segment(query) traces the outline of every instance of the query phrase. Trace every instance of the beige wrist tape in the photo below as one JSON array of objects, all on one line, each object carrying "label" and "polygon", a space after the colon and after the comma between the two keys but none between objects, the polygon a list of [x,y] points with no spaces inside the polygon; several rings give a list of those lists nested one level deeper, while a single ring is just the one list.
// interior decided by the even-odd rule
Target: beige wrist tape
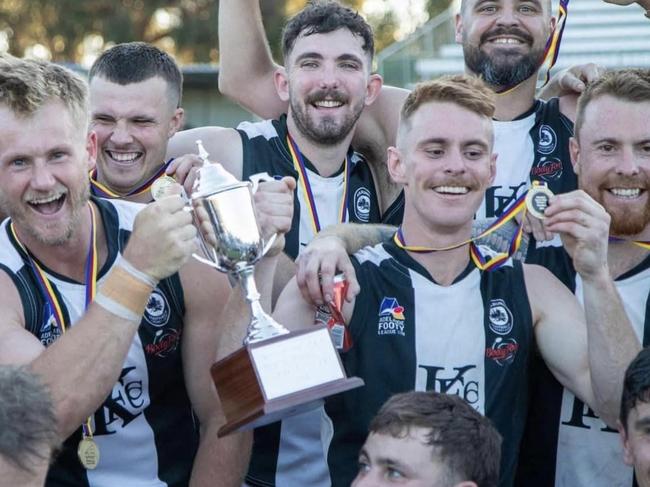
[{"label": "beige wrist tape", "polygon": [[125,319],[139,321],[144,311],[150,295],[156,284],[154,280],[145,274],[133,268],[124,258],[120,258],[96,294],[95,301],[109,311]]}]

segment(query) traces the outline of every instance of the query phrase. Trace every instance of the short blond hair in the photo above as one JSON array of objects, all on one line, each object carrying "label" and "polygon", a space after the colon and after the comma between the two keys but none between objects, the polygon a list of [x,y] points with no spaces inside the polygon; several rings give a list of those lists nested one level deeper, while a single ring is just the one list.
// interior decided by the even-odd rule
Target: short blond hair
[{"label": "short blond hair", "polygon": [[454,75],[450,76],[444,76],[434,80],[417,84],[413,91],[407,97],[401,109],[398,136],[400,141],[410,126],[410,120],[413,115],[422,105],[432,102],[446,102],[455,104],[480,116],[492,119],[496,109],[494,92],[480,79],[474,76],[464,75]]},{"label": "short blond hair", "polygon": [[29,59],[21,59],[5,54],[0,54],[0,104],[5,105],[17,115],[26,117],[30,116],[50,101],[57,100],[69,109],[75,121],[86,129],[88,125],[89,115],[88,89],[87,84],[80,76],[61,66],[49,62]]}]

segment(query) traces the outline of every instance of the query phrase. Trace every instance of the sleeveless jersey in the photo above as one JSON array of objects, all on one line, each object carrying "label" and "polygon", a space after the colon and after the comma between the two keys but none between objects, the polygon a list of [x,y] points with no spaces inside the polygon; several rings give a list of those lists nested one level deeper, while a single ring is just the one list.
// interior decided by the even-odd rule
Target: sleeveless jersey
[{"label": "sleeveless jersey", "polygon": [[[255,430],[252,455],[246,482],[252,486],[279,486],[308,485],[312,487],[329,487],[330,479],[326,461],[326,450],[323,446],[321,422],[327,421],[322,407]],[[270,120],[257,123],[244,122],[237,127],[242,140],[243,152],[243,180],[258,172],[267,172],[272,176],[291,176],[298,179],[287,144],[287,120],[286,115],[277,120]],[[380,209],[371,172],[365,159],[351,149],[348,154],[351,164],[348,198],[348,221],[359,223],[376,223],[380,221]],[[340,222],[340,205],[344,190],[343,183],[344,179],[343,168],[336,175],[326,178],[319,175],[310,161],[304,160],[322,228]],[[292,228],[285,236],[286,241],[285,252],[294,259],[314,236],[311,219],[304,195],[297,186],[295,195]]]},{"label": "sleeveless jersey", "polygon": [[[49,471],[46,487],[136,486],[141,487],[184,486],[188,485],[194,457],[198,446],[198,423],[194,416],[184,383],[180,341],[183,330],[184,300],[179,275],[175,274],[159,283],[151,295],[137,333],[131,345],[118,380],[108,397],[92,416],[91,425],[100,453],[100,460],[96,470],[86,470],[79,462],[76,451],[81,435],[81,427],[66,440]],[[42,295],[26,257],[11,234],[6,220],[0,228],[0,266],[13,279],[22,301],[26,329],[38,338],[44,346],[50,346],[61,334],[49,305]],[[107,240],[108,257],[98,276],[98,287],[105,280],[118,255],[124,248],[131,232],[135,215],[144,206],[119,200],[92,199],[99,209]],[[65,319],[73,325],[85,312],[85,286],[44,268],[62,306]]]},{"label": "sleeveless jersey", "polygon": [[[573,133],[573,123],[559,111],[559,99],[553,98],[547,102],[537,99],[531,109],[513,121],[493,121],[495,139],[494,152],[498,155],[496,163],[496,176],[492,186],[487,189],[484,200],[476,215],[477,220],[498,217],[529,187],[532,181],[544,182],[555,194],[568,192],[577,188],[577,179],[572,167],[569,151],[569,140]],[[403,191],[397,201],[386,211],[384,221],[389,224],[400,224],[403,213]]]},{"label": "sleeveless jersey", "polygon": [[[287,118],[285,114],[279,119],[255,123],[243,122],[237,128],[242,140],[243,154],[243,180],[248,179],[251,175],[261,172],[267,172],[272,176],[291,176],[298,180],[298,174],[295,170],[287,144]],[[351,164],[349,187],[347,202],[347,221],[358,223],[376,223],[380,221],[380,208],[372,175],[365,159],[351,149],[348,154]],[[312,163],[305,158],[305,165],[322,229],[334,223],[340,223],[340,205],[343,197],[344,185],[343,165],[338,173],[330,177],[321,177]],[[296,189],[294,203],[294,215],[291,229],[285,236],[285,251],[293,260],[297,257],[301,249],[309,243],[314,235],[309,209],[299,183]]]},{"label": "sleeveless jersey", "polygon": [[[561,386],[546,367],[535,360],[533,380],[531,415],[527,426],[518,475],[518,484],[528,486],[585,487],[633,487],[633,469],[623,463],[623,455],[618,432],[610,428],[596,416],[592,409]],[[650,255],[634,268],[615,279],[615,284],[632,325],[643,346],[650,345],[650,312],[648,299],[650,291]],[[542,248],[529,255],[529,260],[543,265],[556,274],[576,295],[582,303],[583,298],[582,283],[572,266],[570,258],[563,248]]]},{"label": "sleeveless jersey", "polygon": [[353,262],[361,288],[349,323],[352,339],[352,349],[340,355],[348,376],[357,376],[365,380],[365,386],[326,399],[326,410],[333,423],[333,435],[328,458],[334,486],[348,486],[356,474],[358,453],[368,433],[369,422],[386,400],[393,394],[413,390],[431,390],[460,396],[478,411],[490,418],[503,437],[502,486],[511,485],[527,409],[528,358],[533,338],[532,315],[525,289],[522,265],[518,261],[491,272],[481,272],[471,263],[451,286],[439,286],[423,267],[391,242],[368,247],[355,254]]}]

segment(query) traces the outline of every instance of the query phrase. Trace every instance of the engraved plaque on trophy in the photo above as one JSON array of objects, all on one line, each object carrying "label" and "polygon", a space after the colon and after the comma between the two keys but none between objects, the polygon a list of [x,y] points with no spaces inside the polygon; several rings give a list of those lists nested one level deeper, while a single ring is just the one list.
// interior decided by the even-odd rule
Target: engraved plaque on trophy
[{"label": "engraved plaque on trophy", "polygon": [[238,181],[219,166],[207,163],[207,154],[198,140],[199,152],[205,163],[199,170],[191,196],[192,202],[206,210],[216,241],[215,247],[207,242],[199,231],[202,248],[208,259],[196,256],[200,261],[234,276],[241,286],[251,310],[251,319],[241,348],[212,365],[211,372],[226,418],[226,423],[218,432],[219,436],[264,425],[317,406],[318,399],[364,385],[360,378],[347,378],[326,326],[315,326],[309,329],[291,333],[264,312],[259,302],[260,297],[253,278],[254,264],[262,257],[272,242],[264,242],[259,230],[253,202],[253,183]]}]

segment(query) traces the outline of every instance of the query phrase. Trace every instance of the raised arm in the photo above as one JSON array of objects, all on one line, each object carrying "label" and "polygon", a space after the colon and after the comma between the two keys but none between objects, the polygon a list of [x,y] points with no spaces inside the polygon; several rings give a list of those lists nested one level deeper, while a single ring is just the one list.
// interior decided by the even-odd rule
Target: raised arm
[{"label": "raised arm", "polygon": [[113,269],[100,288],[95,301],[90,305],[87,312],[55,342],[46,348],[25,328],[22,305],[15,285],[7,274],[0,273],[0,303],[5,318],[0,325],[0,362],[7,364],[24,364],[41,377],[51,392],[61,437],[66,438],[84,422],[104,400],[118,379],[125,358],[141,319],[150,294],[156,283],[176,271],[192,252],[195,232],[189,215],[182,210],[183,204],[180,198],[171,197],[152,204],[138,215],[129,243],[124,252],[124,260]]},{"label": "raised arm", "polygon": [[273,79],[275,70],[279,67],[273,61],[266,37],[259,4],[259,0],[220,0],[218,28],[220,61],[219,70],[219,88],[220,92],[250,111],[264,118],[276,118],[287,111],[287,103],[278,98]]},{"label": "raised arm", "polygon": [[[607,263],[607,250],[610,218],[602,207],[581,190],[553,197],[547,210],[545,224],[549,231],[560,233],[565,248],[572,258],[574,267],[581,278],[583,291],[584,318],[575,316],[575,303],[554,289],[559,283],[548,282],[541,287],[536,279],[525,279],[531,301],[537,296],[544,296],[544,303],[553,302],[555,307],[539,311],[543,316],[542,325],[536,333],[540,349],[552,369],[559,373],[558,378],[569,381],[567,387],[592,406],[610,426],[614,426],[618,411],[625,368],[638,352],[640,346],[610,275]],[[572,341],[573,356],[563,357],[567,343]],[[588,359],[588,375],[576,361],[584,362],[584,356]],[[580,331],[582,324],[586,322],[586,331]]]}]

